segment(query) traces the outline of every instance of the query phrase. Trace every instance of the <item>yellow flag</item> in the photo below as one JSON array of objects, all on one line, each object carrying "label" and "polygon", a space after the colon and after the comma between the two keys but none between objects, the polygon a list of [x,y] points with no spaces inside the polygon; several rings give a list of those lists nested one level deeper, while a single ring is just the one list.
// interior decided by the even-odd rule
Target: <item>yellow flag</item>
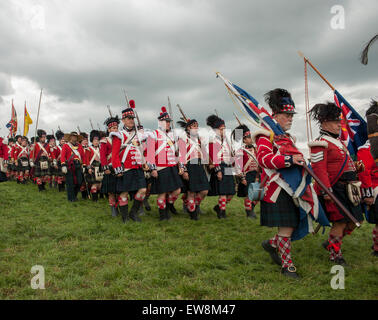
[{"label": "yellow flag", "polygon": [[25,101],[24,116],[24,131],[23,135],[26,136],[27,136],[29,129],[29,125],[33,123],[32,120],[29,115],[26,108],[26,103]]}]

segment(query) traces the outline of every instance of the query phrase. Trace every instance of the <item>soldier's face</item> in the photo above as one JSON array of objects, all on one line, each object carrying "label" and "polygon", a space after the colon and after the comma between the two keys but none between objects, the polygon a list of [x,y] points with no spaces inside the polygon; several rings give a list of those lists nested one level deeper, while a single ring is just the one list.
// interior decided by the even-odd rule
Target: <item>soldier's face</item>
[{"label": "soldier's face", "polygon": [[61,145],[63,145],[67,142],[63,139],[61,139],[60,142]]},{"label": "soldier's face", "polygon": [[226,129],[225,125],[221,125],[220,127],[216,129],[216,131],[220,136],[224,136],[225,130]]},{"label": "soldier's face", "polygon": [[41,144],[42,143],[45,143],[46,139],[46,135],[42,135],[40,139]]},{"label": "soldier's face", "polygon": [[[87,145],[88,147],[88,140],[86,139],[84,139],[81,144],[86,147]],[[76,137],[76,139],[77,139],[77,138]]]},{"label": "soldier's face", "polygon": [[94,138],[92,143],[93,145],[93,146],[97,147],[99,144],[99,139],[98,138]]},{"label": "soldier's face", "polygon": [[243,141],[246,145],[252,145],[252,140],[251,136],[248,136],[244,138]]},{"label": "soldier's face", "polygon": [[21,140],[21,144],[23,147],[27,146],[28,143],[27,140],[23,139],[25,140]]},{"label": "soldier's face", "polygon": [[196,123],[192,124],[189,128],[189,131],[191,136],[198,136],[198,123]]},{"label": "soldier's face", "polygon": [[128,128],[131,128],[135,127],[135,123],[133,118],[125,117],[127,118],[122,119],[123,124]]},{"label": "soldier's face", "polygon": [[290,130],[292,125],[293,119],[293,114],[283,113],[277,113],[279,114],[275,114],[273,117],[278,123],[282,128],[285,132],[286,131]]},{"label": "soldier's face", "polygon": [[117,126],[113,126],[108,129],[109,132],[118,132],[118,124]]},{"label": "soldier's face", "polygon": [[321,124],[322,129],[331,133],[336,134],[340,134],[341,126],[341,121],[339,120],[335,121],[326,121]]},{"label": "soldier's face", "polygon": [[77,142],[77,136],[71,136],[70,141],[72,144],[76,144]]}]

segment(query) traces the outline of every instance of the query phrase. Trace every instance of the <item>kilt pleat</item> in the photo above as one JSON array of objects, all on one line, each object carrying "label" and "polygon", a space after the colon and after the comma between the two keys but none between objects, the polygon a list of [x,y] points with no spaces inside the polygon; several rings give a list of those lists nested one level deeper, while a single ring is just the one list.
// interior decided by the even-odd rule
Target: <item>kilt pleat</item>
[{"label": "kilt pleat", "polygon": [[295,204],[292,198],[286,191],[282,189],[279,194],[277,199],[275,203],[270,203],[265,201],[261,201],[261,206],[260,223],[262,226],[273,227],[291,227],[295,228],[298,226],[300,214],[299,213],[299,208]]},{"label": "kilt pleat", "polygon": [[222,174],[223,176],[221,181],[219,181],[216,174],[214,170],[212,170],[210,177],[210,189],[208,195],[208,196],[229,195],[235,195],[236,192],[235,187],[234,176],[229,174],[225,175],[225,171],[226,167],[231,169],[232,167],[223,163],[220,164]]},{"label": "kilt pleat", "polygon": [[136,191],[143,188],[146,188],[146,182],[144,174],[144,171],[141,169],[131,169],[125,172],[124,172],[122,176],[120,177],[116,177],[116,192],[118,193],[125,192]]},{"label": "kilt pleat", "polygon": [[150,194],[159,194],[169,192],[171,192],[180,188],[183,186],[183,183],[180,176],[178,172],[178,168],[175,166],[171,166],[173,167],[167,167],[163,169],[158,171],[158,177],[156,178],[152,178],[151,190]]},{"label": "kilt pleat", "polygon": [[187,171],[189,176],[189,181],[182,179],[183,183],[183,186],[181,192],[184,193],[189,192],[187,191],[194,192],[198,192],[210,189],[210,185],[208,181],[206,173],[204,169],[203,165],[197,164],[192,164],[188,163],[186,167],[187,167]]}]

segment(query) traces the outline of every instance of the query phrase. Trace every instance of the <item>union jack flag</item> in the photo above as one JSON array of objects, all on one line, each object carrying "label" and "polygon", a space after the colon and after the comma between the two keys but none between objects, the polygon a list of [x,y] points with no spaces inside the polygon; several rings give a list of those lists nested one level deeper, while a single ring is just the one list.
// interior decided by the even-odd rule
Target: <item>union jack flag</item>
[{"label": "union jack flag", "polygon": [[353,158],[356,158],[358,149],[365,144],[368,138],[367,131],[367,123],[355,110],[336,89],[334,92],[334,99],[335,103],[342,111],[342,127],[341,138],[347,147],[349,152]]}]

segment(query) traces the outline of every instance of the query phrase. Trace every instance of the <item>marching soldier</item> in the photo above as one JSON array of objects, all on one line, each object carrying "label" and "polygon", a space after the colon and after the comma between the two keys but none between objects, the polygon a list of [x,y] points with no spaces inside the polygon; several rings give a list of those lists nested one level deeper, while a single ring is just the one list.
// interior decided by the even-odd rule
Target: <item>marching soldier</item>
[{"label": "marching soldier", "polygon": [[265,99],[272,111],[273,118],[281,127],[285,133],[284,135],[274,136],[272,139],[271,131],[264,129],[258,130],[251,135],[253,142],[256,142],[257,150],[257,159],[259,164],[262,169],[261,179],[265,190],[264,197],[261,202],[260,223],[262,226],[273,227],[278,227],[278,232],[273,238],[263,241],[262,246],[268,252],[275,263],[281,266],[281,273],[286,276],[293,278],[300,278],[296,272],[296,268],[291,258],[291,239],[294,229],[298,227],[300,215],[299,209],[290,195],[274,181],[270,181],[266,171],[267,169],[276,170],[290,167],[296,165],[302,165],[304,161],[303,156],[294,146],[294,138],[288,132],[292,126],[293,116],[296,112],[294,103],[289,92],[283,89],[274,89],[265,94]]},{"label": "marching soldier", "polygon": [[30,162],[29,156],[30,158],[30,150],[28,145],[28,141],[27,137],[23,136],[21,139],[21,143],[20,147],[15,150],[13,155],[15,160],[15,163],[17,167],[18,176],[17,179],[17,183],[24,184],[26,184],[27,180],[29,177],[30,165],[29,160]]},{"label": "marching soldier", "polygon": [[12,167],[11,175],[13,178],[14,179],[19,183],[18,177],[19,175],[18,170],[17,161],[15,157],[15,153],[19,153],[21,148],[21,140],[22,136],[20,135],[16,135],[15,138],[15,142],[12,147],[11,152],[11,169]]},{"label": "marching soldier", "polygon": [[80,143],[82,136],[77,134],[77,132],[73,132],[64,135],[64,140],[68,142],[63,145],[61,156],[62,173],[66,175],[66,185],[67,195],[68,201],[74,202],[78,201],[77,195],[83,183],[83,166],[85,169],[85,154],[82,146]]},{"label": "marching soldier", "polygon": [[92,144],[92,146],[88,147],[86,154],[87,172],[88,172],[87,179],[87,183],[90,184],[90,191],[93,201],[98,201],[98,194],[100,191],[101,186],[101,182],[103,178],[103,174],[100,171],[101,164],[100,159],[100,149],[99,145],[100,141],[100,132],[97,130],[92,130],[90,133],[90,141]]},{"label": "marching soldier", "polygon": [[259,168],[257,160],[257,156],[255,147],[253,146],[250,129],[245,125],[240,125],[231,133],[236,142],[242,140],[242,146],[236,153],[236,159],[235,163],[236,171],[237,175],[240,180],[237,190],[237,196],[243,198],[244,198],[244,205],[246,213],[247,218],[254,219],[256,218],[256,214],[255,214],[253,209],[256,204],[251,201],[248,197],[248,187],[251,183],[256,182],[258,178]]},{"label": "marching soldier", "polygon": [[42,129],[37,130],[38,141],[35,145],[31,153],[30,158],[30,165],[34,170],[34,175],[36,178],[36,182],[38,186],[39,191],[43,191],[47,189],[45,189],[45,185],[49,178],[49,172],[50,162],[52,162],[53,154],[49,153],[48,143],[46,143],[46,132]]},{"label": "marching soldier", "polygon": [[[375,137],[376,130],[374,130],[372,135],[369,134],[369,139],[364,146],[359,149],[357,153],[358,160],[363,162],[365,170],[359,173],[359,178],[362,183],[361,187],[362,189],[362,195],[363,201],[368,208],[367,222],[371,224],[375,224],[372,233],[373,244],[372,247],[372,255],[378,258],[378,205],[377,201],[378,189],[378,167],[376,162],[375,162],[371,152],[371,144],[375,144],[375,139],[370,139],[371,136]],[[372,116],[375,117],[375,121],[373,121],[374,126],[377,126],[376,118],[378,113],[378,102],[373,100],[370,105],[370,108],[366,112],[366,117]],[[368,128],[370,123],[368,120]]]},{"label": "marching soldier", "polygon": [[[80,132],[79,130],[79,134],[82,138],[81,142],[80,143],[84,151],[85,157],[86,159],[86,155],[88,151],[89,142],[88,141],[88,134],[84,132]],[[87,199],[89,195],[87,190],[87,186],[84,178],[81,187],[80,185],[81,196],[82,194],[82,199],[85,200]]]},{"label": "marching soldier", "polygon": [[56,143],[55,136],[53,135],[47,135],[46,137],[48,145],[48,151],[51,156],[49,166],[49,172],[48,177],[49,187],[52,188],[53,184],[54,181],[55,183],[55,169],[56,159],[54,159],[56,151]]},{"label": "marching soldier", "polygon": [[198,220],[199,212],[199,206],[206,196],[210,187],[204,167],[203,162],[204,157],[201,138],[198,133],[198,122],[194,119],[187,119],[186,117],[181,121],[176,122],[185,130],[185,134],[178,140],[181,160],[181,163],[185,164],[184,172],[182,176],[184,184],[183,188],[187,195],[185,200],[187,209],[192,220]]},{"label": "marching soldier", "polygon": [[[123,129],[117,132],[111,132],[110,135],[112,139],[112,163],[114,171],[117,176],[117,185],[116,190],[119,194],[119,208],[124,223],[130,218],[136,222],[141,222],[138,213],[146,194],[146,182],[144,172],[142,168],[144,164],[143,152],[141,143],[145,138],[144,133],[136,128],[134,119],[136,114],[134,112],[135,104],[134,100],[130,100],[130,105],[122,111],[122,117]],[[131,192],[135,192],[133,205],[129,213],[128,211],[128,197]]]},{"label": "marching soldier", "polygon": [[65,176],[62,171],[61,159],[61,155],[63,146],[66,142],[64,138],[64,134],[62,131],[58,130],[55,134],[56,139],[58,142],[54,152],[54,158],[53,163],[54,161],[55,175],[55,179],[58,186],[58,191],[61,192],[65,190]]},{"label": "marching soldier", "polygon": [[13,147],[15,143],[15,140],[12,138],[8,138],[8,148],[7,146],[8,158],[7,169],[6,176],[8,180],[13,180],[13,173],[12,175],[13,169],[13,165],[11,153],[12,153]]},{"label": "marching soldier", "polygon": [[207,125],[211,127],[214,131],[215,135],[209,142],[209,159],[211,172],[210,181],[210,190],[208,194],[210,196],[218,196],[218,205],[214,206],[214,211],[216,211],[219,219],[226,218],[226,204],[231,201],[236,192],[235,188],[235,184],[233,176],[233,160],[231,147],[228,142],[225,129],[226,129],[224,120],[215,115],[212,115],[207,118]]},{"label": "marching soldier", "polygon": [[150,133],[147,142],[147,159],[149,167],[151,171],[152,180],[151,189],[151,194],[157,194],[157,204],[159,211],[160,221],[171,219],[168,209],[169,210],[174,212],[174,203],[180,193],[182,185],[182,181],[180,177],[184,171],[184,166],[177,161],[176,156],[178,149],[177,143],[175,138],[175,134],[171,128],[171,122],[172,120],[165,107],[162,107],[160,114],[158,117],[158,129]]},{"label": "marching soldier", "polygon": [[[363,221],[362,211],[360,203],[361,199],[360,188],[361,182],[358,180],[356,167],[346,147],[339,137],[341,129],[341,109],[333,103],[329,102],[324,104],[316,104],[310,111],[312,116],[320,125],[320,136],[314,141],[309,143],[311,158],[311,164],[314,172],[320,179],[326,187],[333,191],[334,194],[344,205],[359,222]],[[342,265],[346,264],[341,251],[342,240],[344,236],[351,233],[355,227],[354,223],[347,217],[343,213],[329,197],[315,183],[315,189],[332,225],[328,240],[324,245],[330,253],[330,261]]]},{"label": "marching soldier", "polygon": [[8,169],[9,155],[8,148],[7,144],[5,144],[3,139],[4,138],[0,137],[0,182],[4,182],[8,180],[7,175]]},{"label": "marching soldier", "polygon": [[116,197],[116,186],[117,182],[112,163],[112,139],[108,136],[113,132],[118,132],[118,128],[120,121],[117,115],[116,117],[109,117],[104,123],[107,127],[107,136],[102,138],[100,141],[100,156],[101,166],[104,173],[101,188],[101,192],[104,194],[108,193],[108,198],[109,204],[111,208],[111,212],[112,216],[118,216],[118,211]]}]

